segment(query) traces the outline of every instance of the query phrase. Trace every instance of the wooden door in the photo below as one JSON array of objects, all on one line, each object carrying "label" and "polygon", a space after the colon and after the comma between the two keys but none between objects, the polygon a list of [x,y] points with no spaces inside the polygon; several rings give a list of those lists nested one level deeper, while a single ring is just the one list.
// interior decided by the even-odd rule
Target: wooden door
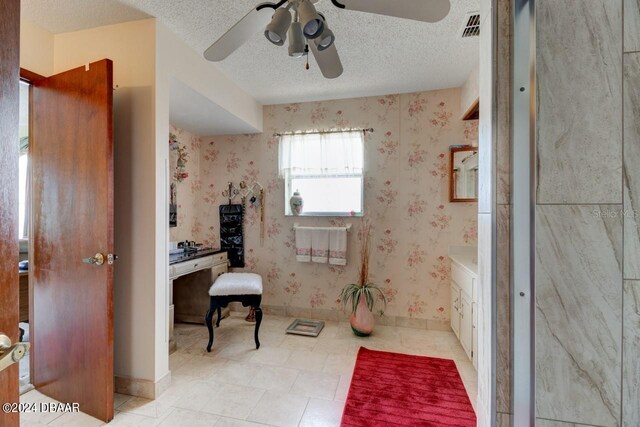
[{"label": "wooden door", "polygon": [[[33,117],[30,150],[32,165],[31,186],[32,204],[30,257],[31,277],[33,283],[32,356],[32,382],[39,391],[63,403],[79,403],[81,411],[105,421],[113,419],[113,266],[107,262],[107,255],[113,253],[113,140],[112,117],[113,101],[112,64],[111,60],[103,60],[34,82],[32,100]],[[95,254],[105,255],[104,263],[100,265]]]},{"label": "wooden door", "polygon": [[[19,281],[17,268],[18,256],[18,151],[19,147],[18,132],[19,100],[19,20],[20,4],[19,0],[2,0],[0,4],[0,84],[0,333],[4,333],[14,342],[18,340],[18,297]],[[18,379],[18,365],[15,364],[0,372],[0,403],[19,402]],[[18,414],[0,411],[0,426],[17,426],[19,422]]]}]

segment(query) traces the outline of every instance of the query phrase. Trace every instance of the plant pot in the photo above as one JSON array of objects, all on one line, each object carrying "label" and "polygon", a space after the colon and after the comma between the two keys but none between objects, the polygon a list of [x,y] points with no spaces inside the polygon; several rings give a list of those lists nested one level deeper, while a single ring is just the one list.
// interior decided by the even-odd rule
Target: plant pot
[{"label": "plant pot", "polygon": [[374,328],[374,316],[367,306],[365,295],[361,293],[357,307],[350,320],[352,329],[355,335],[363,337],[368,336],[371,334]]}]

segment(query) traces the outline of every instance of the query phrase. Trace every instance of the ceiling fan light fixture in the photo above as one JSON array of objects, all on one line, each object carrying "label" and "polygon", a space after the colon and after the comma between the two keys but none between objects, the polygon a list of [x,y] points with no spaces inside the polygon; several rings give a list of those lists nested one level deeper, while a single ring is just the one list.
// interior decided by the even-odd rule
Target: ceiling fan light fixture
[{"label": "ceiling fan light fixture", "polygon": [[291,25],[292,17],[291,12],[286,8],[282,8],[275,11],[271,21],[267,26],[264,33],[266,38],[275,45],[282,46],[286,40],[287,36],[287,31]]},{"label": "ceiling fan light fixture", "polygon": [[289,31],[289,51],[289,56],[294,57],[302,57],[305,53],[305,48],[306,44],[302,28],[301,22],[294,21],[291,25]]},{"label": "ceiling fan light fixture", "polygon": [[314,40],[314,42],[319,51],[322,51],[332,46],[335,40],[335,36],[324,20],[323,19],[324,25],[324,29],[321,35]]},{"label": "ceiling fan light fixture", "polygon": [[324,22],[321,16],[317,11],[314,5],[308,0],[301,0],[298,6],[298,11],[303,29],[304,36],[308,39],[315,39],[323,33],[324,27]]}]

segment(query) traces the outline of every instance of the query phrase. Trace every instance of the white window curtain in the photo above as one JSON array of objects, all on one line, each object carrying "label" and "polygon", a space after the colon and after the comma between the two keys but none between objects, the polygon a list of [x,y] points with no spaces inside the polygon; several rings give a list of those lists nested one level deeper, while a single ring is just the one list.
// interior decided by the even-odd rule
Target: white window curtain
[{"label": "white window curtain", "polygon": [[282,135],[279,144],[279,169],[281,177],[308,175],[318,176],[361,175],[363,171],[363,131],[345,131],[343,132],[319,133],[299,133]]}]

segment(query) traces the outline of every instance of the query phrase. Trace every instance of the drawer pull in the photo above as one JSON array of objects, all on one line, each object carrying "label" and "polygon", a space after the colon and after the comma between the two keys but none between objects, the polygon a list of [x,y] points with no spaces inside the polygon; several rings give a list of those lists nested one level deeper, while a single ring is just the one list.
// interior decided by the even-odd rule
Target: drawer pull
[{"label": "drawer pull", "polygon": [[194,264],[194,268],[198,267],[198,264]]}]

